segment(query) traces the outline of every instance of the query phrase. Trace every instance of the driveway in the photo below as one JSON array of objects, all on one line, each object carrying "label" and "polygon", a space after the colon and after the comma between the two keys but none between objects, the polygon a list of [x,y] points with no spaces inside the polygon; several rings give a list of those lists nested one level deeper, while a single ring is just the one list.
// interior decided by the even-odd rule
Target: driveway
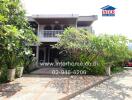
[{"label": "driveway", "polygon": [[132,100],[132,69],[128,69],[130,70],[127,70],[122,73],[117,74],[109,80],[108,80],[97,86],[88,90],[81,94],[71,99],[72,100]]},{"label": "driveway", "polygon": [[21,78],[19,78],[14,81],[9,83],[3,84],[0,85],[0,100],[58,100],[63,98],[69,95],[87,87],[91,86],[91,85],[104,79],[108,77],[102,76],[98,76],[86,75],[81,76],[77,75],[70,76],[72,75],[26,75]]}]

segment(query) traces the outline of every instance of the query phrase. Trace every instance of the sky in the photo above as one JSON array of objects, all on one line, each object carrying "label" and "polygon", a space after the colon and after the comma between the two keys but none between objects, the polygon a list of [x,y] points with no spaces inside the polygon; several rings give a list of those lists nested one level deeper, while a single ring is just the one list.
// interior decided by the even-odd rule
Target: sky
[{"label": "sky", "polygon": [[[109,34],[121,34],[126,36],[131,39],[132,39],[132,0],[21,0],[25,10],[26,10],[27,15],[42,14],[79,14],[80,16],[85,15],[96,15],[98,16],[98,20],[94,22],[92,26],[95,31],[96,34],[106,33]],[[104,7],[104,6],[108,5],[112,6],[116,8],[115,13],[115,17],[102,17],[102,11],[100,8]]]}]

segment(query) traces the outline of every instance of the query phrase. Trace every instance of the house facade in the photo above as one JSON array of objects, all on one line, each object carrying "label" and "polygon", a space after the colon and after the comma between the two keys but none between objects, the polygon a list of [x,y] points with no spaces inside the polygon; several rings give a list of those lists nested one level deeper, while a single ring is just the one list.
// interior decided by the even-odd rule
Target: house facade
[{"label": "house facade", "polygon": [[56,49],[51,46],[59,41],[59,38],[55,35],[59,34],[63,34],[64,29],[70,26],[73,27],[79,28],[83,28],[91,32],[93,32],[92,28],[91,26],[94,21],[97,20],[97,16],[96,15],[90,16],[80,16],[76,14],[71,14],[61,15],[57,14],[59,15],[36,15],[30,16],[28,17],[30,24],[34,29],[35,34],[37,35],[41,43],[35,46],[33,46],[33,51],[36,55],[37,62],[39,65],[39,62],[54,62],[57,58],[59,61],[59,50]]}]

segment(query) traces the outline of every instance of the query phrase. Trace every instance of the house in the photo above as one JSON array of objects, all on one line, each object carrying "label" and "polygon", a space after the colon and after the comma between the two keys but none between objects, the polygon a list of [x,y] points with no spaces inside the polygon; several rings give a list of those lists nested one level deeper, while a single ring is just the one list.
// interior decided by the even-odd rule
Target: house
[{"label": "house", "polygon": [[80,16],[76,14],[59,14],[57,15],[37,15],[29,16],[28,18],[31,25],[35,30],[35,34],[38,36],[41,43],[41,44],[34,46],[33,45],[33,50],[36,55],[37,60],[37,64],[38,63],[42,61],[43,62],[53,62],[57,59],[59,59],[59,50],[56,49],[51,47],[51,46],[59,41],[59,38],[55,36],[58,34],[63,34],[64,29],[70,26],[78,28],[83,28],[91,32],[93,32],[92,28],[91,26],[94,21],[97,20],[97,16],[96,15],[90,16]]}]

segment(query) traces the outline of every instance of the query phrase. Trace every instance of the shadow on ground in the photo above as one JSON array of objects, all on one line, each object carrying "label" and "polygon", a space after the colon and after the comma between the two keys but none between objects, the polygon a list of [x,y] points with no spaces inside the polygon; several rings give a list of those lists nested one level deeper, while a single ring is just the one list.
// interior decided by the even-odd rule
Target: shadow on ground
[{"label": "shadow on ground", "polygon": [[[109,84],[105,83],[106,84],[102,84],[104,85],[102,86],[108,88],[105,90],[104,88],[104,92],[102,87],[101,89],[103,90],[96,90],[96,87],[95,90],[93,89],[89,91],[90,96],[94,97],[92,98],[97,98],[97,100],[125,100],[126,97],[130,97],[130,95],[124,90],[131,90],[132,92],[132,87],[128,87],[123,85],[119,85],[121,86],[115,84],[114,82],[110,82]],[[88,93],[84,94],[87,95],[87,94]]]},{"label": "shadow on ground", "polygon": [[22,87],[20,84],[21,83],[11,83],[13,84],[9,83],[5,83],[7,84],[1,84],[0,87],[0,97],[4,97],[3,96],[8,98],[14,95],[23,88]]},{"label": "shadow on ground", "polygon": [[89,100],[89,98],[93,100],[95,99],[96,100],[132,100],[132,82],[131,84],[132,80],[132,70],[130,71],[126,71],[123,73],[116,74],[112,79],[108,80],[105,82],[85,92],[72,99],[73,100]]},{"label": "shadow on ground", "polygon": [[78,76],[80,75],[76,76],[75,75],[71,76],[67,78],[61,78],[53,79],[50,85],[49,86],[49,87],[54,88],[56,89],[58,93],[63,93],[67,94],[76,92],[87,87],[92,85],[104,79],[106,77],[102,76],[104,77],[98,76],[91,76],[93,75],[89,76],[91,75],[81,76],[82,75]]}]

